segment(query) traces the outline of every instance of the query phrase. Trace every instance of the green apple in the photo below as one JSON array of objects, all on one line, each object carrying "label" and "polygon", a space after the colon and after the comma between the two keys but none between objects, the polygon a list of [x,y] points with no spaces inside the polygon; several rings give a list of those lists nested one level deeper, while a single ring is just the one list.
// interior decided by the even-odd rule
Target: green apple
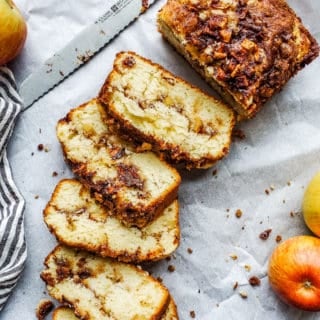
[{"label": "green apple", "polygon": [[303,214],[304,219],[306,224],[312,232],[316,235],[320,237],[320,172],[318,172],[312,179],[307,187],[304,195],[302,208]]}]

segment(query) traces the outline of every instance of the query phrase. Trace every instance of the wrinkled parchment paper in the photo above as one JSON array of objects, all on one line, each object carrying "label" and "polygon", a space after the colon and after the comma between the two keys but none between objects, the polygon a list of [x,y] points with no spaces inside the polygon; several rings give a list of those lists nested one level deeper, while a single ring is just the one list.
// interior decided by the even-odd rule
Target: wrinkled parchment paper
[{"label": "wrinkled parchment paper", "polygon": [[[318,58],[288,83],[282,92],[274,97],[255,118],[240,125],[247,138],[234,142],[229,155],[213,168],[205,171],[182,172],[183,180],[179,196],[181,211],[181,245],[170,261],[163,261],[147,267],[156,276],[160,276],[171,292],[177,303],[181,319],[190,319],[190,310],[195,312],[196,319],[257,319],[262,320],[281,319],[319,319],[320,313],[310,313],[299,311],[284,304],[271,292],[266,274],[268,258],[277,244],[275,240],[278,234],[284,240],[292,236],[310,233],[305,226],[301,212],[302,197],[307,183],[320,168],[320,59]],[[163,40],[157,31],[155,21],[157,12],[166,0],[159,0],[142,16],[88,63],[39,101],[33,107],[22,114],[9,148],[9,156],[15,180],[27,202],[25,213],[26,237],[28,248],[28,261],[24,272],[14,292],[0,316],[1,320],[26,319],[35,319],[35,309],[40,299],[48,297],[43,283],[39,278],[44,259],[57,242],[43,223],[42,212],[57,182],[64,177],[73,176],[65,164],[55,134],[56,122],[71,109],[95,96],[111,68],[115,53],[121,50],[132,50],[153,60],[208,92],[213,92],[182,58]],[[22,55],[11,66],[19,83],[57,50],[62,47],[85,26],[89,24],[107,8],[109,1],[105,0],[80,1],[76,0],[58,1],[15,0],[26,18],[29,28],[28,40]],[[320,41],[320,2],[313,0],[288,0],[314,36]],[[252,275],[261,278],[261,286],[251,287],[247,281]],[[264,241],[259,238],[259,233],[272,228],[269,238]],[[38,144],[44,144],[46,151],[37,151]],[[243,212],[239,219],[234,215],[238,208]],[[176,268],[174,272],[167,271],[170,264]],[[248,294],[244,300],[239,293]],[[54,170],[59,176],[53,177]]]}]

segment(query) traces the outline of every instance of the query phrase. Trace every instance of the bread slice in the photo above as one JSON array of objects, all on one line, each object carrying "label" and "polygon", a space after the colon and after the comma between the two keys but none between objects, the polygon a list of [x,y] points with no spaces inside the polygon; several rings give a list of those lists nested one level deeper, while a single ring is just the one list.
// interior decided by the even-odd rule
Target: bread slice
[{"label": "bread slice", "polygon": [[264,103],[283,87],[289,79],[307,64],[316,58],[319,53],[319,47],[316,41],[307,30],[285,0],[254,0],[234,1],[218,0],[214,1],[200,0],[168,0],[158,15],[158,27],[164,38],[176,48],[204,78],[213,88],[217,90],[227,103],[235,109],[241,118],[250,118],[254,116]]},{"label": "bread slice", "polygon": [[69,305],[74,309],[76,314],[81,318],[93,320],[109,320],[161,319],[167,308],[170,300],[170,296],[167,289],[159,282],[137,267],[108,258],[101,258],[86,252],[72,249],[59,245],[48,256],[45,261],[45,270],[41,273],[41,277],[46,283],[49,294],[54,298],[61,302]]},{"label": "bread slice", "polygon": [[188,168],[209,168],[228,153],[230,145],[232,129],[235,122],[234,114],[226,105],[187,83],[183,80],[175,76],[160,66],[132,52],[119,52],[116,57],[113,68],[99,94],[99,98],[106,107],[107,111],[120,125],[121,130],[140,141],[150,143],[155,151],[163,153],[167,160],[184,164]]},{"label": "bread slice", "polygon": [[[52,320],[78,320],[81,318],[78,318],[75,314],[73,310],[67,307],[62,307],[62,306],[55,309],[53,315]],[[165,313],[161,318],[161,320],[179,320],[176,307],[174,302],[172,298],[171,297],[168,307],[165,312]]]},{"label": "bread slice", "polygon": [[180,240],[179,214],[178,201],[176,200],[170,205],[152,222],[142,229],[122,225],[118,219],[109,215],[109,210],[97,203],[85,186],[75,179],[61,180],[56,187],[50,201],[44,211],[44,220],[50,230],[56,237],[60,243],[73,247],[86,250],[97,254],[104,257],[112,257],[125,262],[136,262],[160,260],[168,256],[175,251],[179,244]]},{"label": "bread slice", "polygon": [[110,126],[107,125],[108,118],[104,109],[97,100],[94,99],[83,105],[70,111],[66,117],[58,122],[57,129],[57,135],[63,149],[66,158],[74,172],[86,186],[90,188],[97,200],[109,208],[125,225],[143,227],[155,219],[177,197],[177,193],[181,180],[180,176],[176,170],[160,159],[153,152],[136,152],[135,146],[128,141],[121,139],[110,131]]}]

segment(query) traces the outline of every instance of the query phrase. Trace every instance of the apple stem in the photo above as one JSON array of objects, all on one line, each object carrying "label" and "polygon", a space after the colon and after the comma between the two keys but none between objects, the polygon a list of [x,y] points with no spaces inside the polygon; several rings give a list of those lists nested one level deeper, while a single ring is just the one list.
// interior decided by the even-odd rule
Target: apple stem
[{"label": "apple stem", "polygon": [[12,10],[14,8],[14,4],[12,0],[5,0]]},{"label": "apple stem", "polygon": [[306,280],[303,285],[305,287],[303,288],[310,289],[312,287],[312,283],[308,280]]}]

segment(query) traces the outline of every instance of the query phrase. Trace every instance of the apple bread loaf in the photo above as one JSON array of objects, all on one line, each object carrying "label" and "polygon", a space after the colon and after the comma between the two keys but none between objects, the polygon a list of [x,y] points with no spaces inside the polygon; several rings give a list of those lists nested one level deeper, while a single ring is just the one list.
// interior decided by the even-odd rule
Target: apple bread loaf
[{"label": "apple bread loaf", "polygon": [[160,159],[152,151],[138,152],[133,144],[120,138],[114,134],[107,123],[107,114],[98,101],[94,99],[83,105],[70,111],[66,117],[58,122],[57,129],[57,135],[60,142],[66,159],[74,172],[80,179],[93,193],[96,199],[104,205],[126,225],[143,227],[156,218],[177,196],[177,191],[181,181],[180,176],[176,170]]},{"label": "apple bread loaf", "polygon": [[169,161],[185,164],[187,168],[207,168],[211,166],[228,153],[231,139],[231,135],[235,120],[233,112],[226,105],[187,83],[183,80],[175,76],[160,66],[132,52],[119,52],[116,57],[113,68],[99,94],[99,99],[105,106],[107,111],[119,125],[121,132],[141,141],[151,144],[153,150],[162,154]]},{"label": "apple bread loaf", "polygon": [[148,273],[132,265],[116,261],[109,258],[101,258],[86,252],[72,249],[59,245],[48,256],[45,261],[46,268],[42,271],[41,276],[47,286],[49,294],[60,302],[67,304],[72,307],[80,318],[94,320],[111,320],[160,319],[165,312],[170,301],[170,296],[168,290],[159,282],[148,275]]},{"label": "apple bread loaf", "polygon": [[116,258],[121,261],[130,262],[154,261],[162,259],[168,256],[175,251],[179,244],[180,239],[179,216],[178,201],[176,200],[171,204],[153,221],[145,227],[141,229],[124,226],[116,217],[110,216],[107,208],[95,201],[86,187],[77,180],[62,180],[56,187],[50,201],[44,211],[44,219],[49,229],[56,237],[59,242],[68,246],[86,250],[97,254],[104,257],[111,257]]},{"label": "apple bread loaf", "polygon": [[[53,315],[52,320],[78,320],[81,318],[78,318],[75,314],[73,310],[67,307],[62,307],[62,306],[55,309]],[[179,320],[176,307],[174,302],[172,298],[171,298],[168,306],[165,312],[161,317],[160,319],[163,320]]]},{"label": "apple bread loaf", "polygon": [[158,15],[158,26],[161,33],[190,63],[224,99],[227,103],[231,105],[242,118],[252,118],[263,104],[284,86],[288,80],[302,68],[316,58],[319,53],[319,47],[314,39],[304,26],[285,0],[168,0]]}]

